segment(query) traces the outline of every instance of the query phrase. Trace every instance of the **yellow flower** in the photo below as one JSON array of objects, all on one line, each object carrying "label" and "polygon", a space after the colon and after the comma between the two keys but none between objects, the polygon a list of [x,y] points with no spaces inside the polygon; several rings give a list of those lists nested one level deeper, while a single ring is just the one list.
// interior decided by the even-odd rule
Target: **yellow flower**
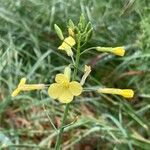
[{"label": "yellow flower", "polygon": [[[67,70],[69,69],[67,68],[68,69],[65,69],[64,74],[58,74],[56,75],[55,79],[56,83],[51,84],[48,90],[48,93],[51,98],[58,99],[60,102],[65,103],[70,103],[73,99],[74,96],[77,96],[81,94],[83,89],[82,88],[81,84],[75,81],[71,81],[70,83],[70,75],[69,75]],[[65,74],[66,73],[67,71],[67,74]]]},{"label": "yellow flower", "polygon": [[132,98],[134,95],[134,91],[130,89],[122,89],[108,88],[99,88],[98,91],[100,93],[109,94],[113,94],[120,95],[126,98]]},{"label": "yellow flower", "polygon": [[82,86],[84,84],[86,79],[89,75],[91,71],[91,67],[86,65],[85,64],[84,75],[82,77],[81,82],[80,82]]},{"label": "yellow flower", "polygon": [[75,39],[74,41],[74,37],[73,39],[70,35],[69,37],[65,38],[63,42],[58,48],[58,49],[66,51],[67,55],[69,56],[73,56],[73,53],[71,48],[76,44]]},{"label": "yellow flower", "polygon": [[124,47],[114,47],[116,48],[108,47],[101,47],[100,46],[96,47],[96,49],[97,51],[106,52],[112,53],[119,56],[124,56],[125,52],[125,51]]},{"label": "yellow flower", "polygon": [[25,84],[26,82],[26,78],[22,78],[20,81],[20,83],[19,83],[17,88],[12,92],[12,97],[14,97],[18,95],[21,91],[25,91],[36,90],[44,89],[45,87],[45,85],[43,84]]}]

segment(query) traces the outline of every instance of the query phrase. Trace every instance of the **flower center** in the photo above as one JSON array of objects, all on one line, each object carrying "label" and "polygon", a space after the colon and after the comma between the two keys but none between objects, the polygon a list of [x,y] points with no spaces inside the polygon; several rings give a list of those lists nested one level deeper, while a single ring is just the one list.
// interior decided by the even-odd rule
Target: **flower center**
[{"label": "flower center", "polygon": [[63,86],[67,88],[69,87],[69,82],[63,82]]}]

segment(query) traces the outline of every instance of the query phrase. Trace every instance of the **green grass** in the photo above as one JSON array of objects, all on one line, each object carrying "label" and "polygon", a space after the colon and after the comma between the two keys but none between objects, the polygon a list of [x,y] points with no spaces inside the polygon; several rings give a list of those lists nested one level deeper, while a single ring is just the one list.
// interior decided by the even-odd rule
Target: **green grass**
[{"label": "green grass", "polygon": [[[0,95],[0,145],[4,144],[9,145],[9,150],[44,149],[54,148],[57,133],[52,127],[48,118],[43,109],[43,104],[45,105],[48,113],[56,126],[59,127],[64,109],[63,105],[49,98],[46,90],[41,92],[29,92],[23,93],[15,98],[11,98],[11,93],[18,83],[21,77],[27,76],[27,83],[44,83],[48,84],[53,82],[55,74],[63,70],[70,60],[65,54],[58,52],[57,47],[61,44],[53,28],[55,22],[63,29],[65,35],[67,35],[66,26],[66,22],[71,18],[76,24],[81,13],[85,14],[86,18],[92,22],[94,30],[93,37],[86,47],[95,46],[125,46],[127,50],[125,57],[120,58],[115,56],[109,55],[99,58],[101,54],[91,51],[81,58],[81,68],[86,64],[92,64],[92,70],[91,76],[85,86],[87,87],[104,85],[108,87],[125,88],[131,88],[135,90],[136,94],[132,101],[126,101],[121,97],[105,95],[99,95],[91,92],[82,94],[71,106],[67,122],[69,123],[73,121],[75,116],[79,114],[79,119],[72,125],[66,128],[64,136],[63,149],[73,148],[77,150],[83,149],[88,146],[92,149],[124,150],[128,149],[133,150],[137,149],[150,150],[150,93],[150,36],[150,3],[146,0],[141,1],[139,0],[112,0],[108,1],[104,0],[75,0],[71,1],[67,0],[10,0],[0,0]],[[99,60],[94,63],[95,59]]]}]

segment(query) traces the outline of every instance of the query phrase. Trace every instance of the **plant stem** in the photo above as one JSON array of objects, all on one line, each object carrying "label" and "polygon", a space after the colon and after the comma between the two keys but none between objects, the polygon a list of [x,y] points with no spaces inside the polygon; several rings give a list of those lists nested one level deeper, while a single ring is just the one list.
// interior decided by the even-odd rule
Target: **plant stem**
[{"label": "plant stem", "polygon": [[75,61],[75,66],[73,76],[73,80],[77,79],[76,78],[78,69],[80,57],[80,37],[78,40],[77,51]]},{"label": "plant stem", "polygon": [[96,47],[91,47],[89,48],[84,50],[80,55],[80,56],[86,52],[92,50],[92,49],[96,49]]},{"label": "plant stem", "polygon": [[[59,134],[58,134],[56,143],[55,148],[55,150],[59,150],[59,148],[60,146],[63,133],[64,127],[65,122],[68,114],[70,104],[69,106],[69,103],[67,104],[66,105],[63,117],[61,126],[59,130]],[[75,66],[73,74],[73,80],[77,79],[76,78],[78,69],[80,56],[80,39],[79,37],[77,44],[78,44],[77,47],[77,51],[75,61]]]},{"label": "plant stem", "polygon": [[62,122],[59,132],[57,139],[56,146],[55,145],[55,150],[59,150],[59,146],[60,146],[63,133],[63,132],[65,121],[66,120],[69,108],[69,104],[66,104],[65,110],[64,113]]}]

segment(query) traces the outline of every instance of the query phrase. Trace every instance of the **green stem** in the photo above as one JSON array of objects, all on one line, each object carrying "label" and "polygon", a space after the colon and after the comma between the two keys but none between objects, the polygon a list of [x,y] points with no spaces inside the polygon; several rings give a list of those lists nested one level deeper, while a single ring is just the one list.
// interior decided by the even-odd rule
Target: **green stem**
[{"label": "green stem", "polygon": [[65,108],[65,109],[62,122],[59,132],[57,139],[56,146],[55,145],[55,150],[59,150],[59,146],[60,146],[63,133],[65,121],[66,120],[69,108],[69,104],[67,104]]},{"label": "green stem", "polygon": [[80,55],[80,56],[86,52],[92,50],[92,49],[96,49],[96,47],[91,47],[89,48],[84,50]]},{"label": "green stem", "polygon": [[75,66],[73,76],[73,80],[75,80],[75,77],[76,79],[78,69],[80,57],[80,37],[78,40],[77,51],[75,61]]},{"label": "green stem", "polygon": [[[55,150],[59,150],[60,144],[61,144],[62,134],[63,136],[64,125],[68,114],[69,108],[69,106],[71,105],[67,104],[66,105],[63,117],[62,123],[60,128],[59,133],[57,137],[56,145],[55,146]],[[78,69],[80,56],[80,39],[79,37],[77,44],[78,42],[77,49],[76,58],[75,62],[75,66],[73,76],[73,80],[77,79],[76,78]]]}]

